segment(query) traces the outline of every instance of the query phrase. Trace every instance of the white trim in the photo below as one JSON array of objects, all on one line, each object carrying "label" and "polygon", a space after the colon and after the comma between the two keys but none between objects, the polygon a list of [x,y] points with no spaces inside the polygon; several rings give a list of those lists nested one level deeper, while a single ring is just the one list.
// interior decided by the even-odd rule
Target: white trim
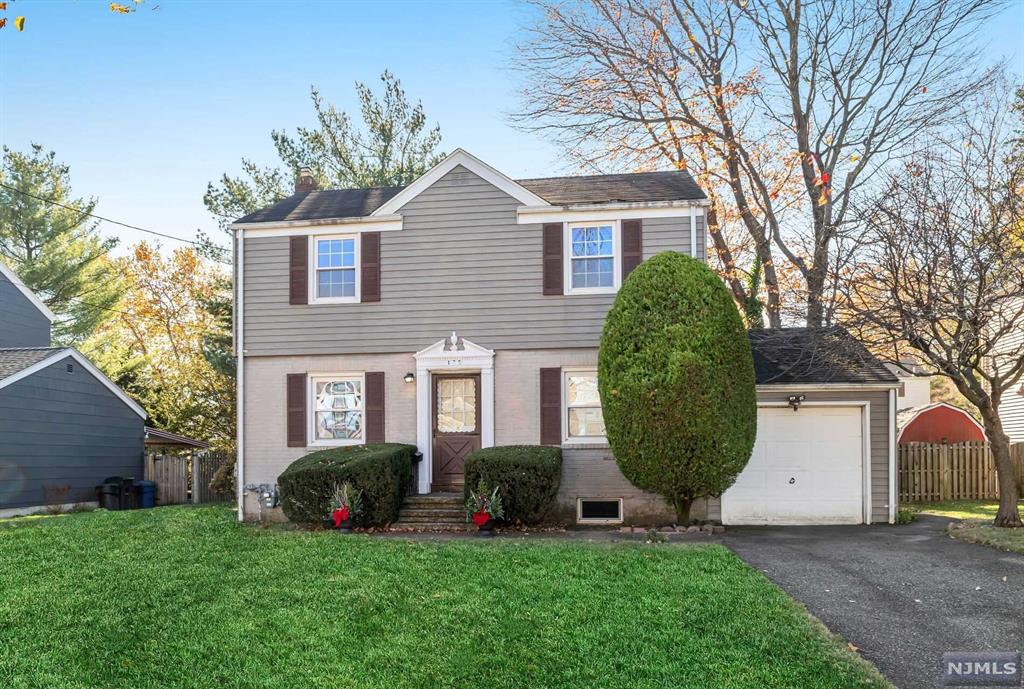
[{"label": "white trim", "polygon": [[244,416],[245,391],[244,380],[244,283],[244,231],[237,234],[236,252],[237,274],[232,276],[235,280],[236,296],[234,311],[234,338],[236,358],[236,411],[237,483],[236,487],[237,519],[240,522],[244,520],[244,504],[245,488],[244,473],[245,469]]},{"label": "white trim", "polygon": [[[865,400],[835,401],[805,401],[800,404],[800,408],[809,407],[861,407],[862,445],[862,524],[872,524],[871,457],[871,427],[870,402]],[[757,408],[782,408],[791,406],[787,401],[774,401],[762,402],[758,401]],[[893,489],[894,475],[890,472],[889,481],[890,494]]]},{"label": "white trim", "polygon": [[403,229],[403,220],[401,216],[394,216],[337,218],[267,223],[236,223],[231,226],[237,234],[252,237],[272,237],[306,235],[316,236],[326,234],[394,231]]},{"label": "white trim", "polygon": [[[307,301],[309,305],[361,303],[361,241],[359,235],[347,234],[318,236],[308,242],[307,269],[308,292]],[[338,297],[317,297],[317,246],[319,241],[329,241],[332,240],[353,240],[354,262],[353,268],[340,267],[333,269],[354,271],[354,295]]]},{"label": "white trim", "polygon": [[597,371],[597,366],[566,366],[561,368],[561,405],[562,446],[596,445],[608,447],[607,435],[597,436],[577,436],[573,437],[569,435],[569,411],[566,380],[568,374],[577,373],[592,373],[596,381]]},{"label": "white trim", "polygon": [[23,379],[28,377],[41,370],[70,357],[115,395],[134,412],[144,419],[148,416],[141,406],[129,397],[86,358],[76,350],[67,349],[59,351],[48,357],[0,381],[0,389],[4,388]]},{"label": "white trim", "polygon": [[460,339],[454,331],[451,338],[445,338],[415,354],[416,372],[417,446],[422,455],[417,477],[417,493],[430,493],[432,478],[432,447],[433,443],[432,426],[432,373],[479,373],[481,378],[480,389],[480,412],[481,448],[494,446],[494,351],[482,347],[466,339]]},{"label": "white trim", "polygon": [[51,323],[56,319],[55,315],[37,295],[23,283],[15,273],[0,260],[0,273],[10,281],[47,319]]},{"label": "white trim", "polygon": [[900,425],[898,434],[896,437],[896,443],[899,444],[905,431],[921,414],[936,408],[944,407],[953,411],[958,412],[971,421],[981,432],[987,439],[987,435],[984,428],[970,413],[963,409],[945,402],[936,402],[916,409],[913,414]]},{"label": "white trim", "polygon": [[[306,398],[307,420],[307,434],[306,447],[333,447],[359,445],[365,443],[366,428],[366,400],[365,372],[308,372],[306,376],[307,382]],[[318,381],[334,382],[345,381],[360,381],[360,390],[361,406],[359,410],[362,415],[361,424],[361,435],[357,438],[335,439],[318,439],[316,431],[317,427],[316,417],[317,411],[315,403],[315,386]]]},{"label": "white trim", "polygon": [[696,207],[691,205],[690,210],[689,222],[690,246],[690,254],[691,258],[696,258],[697,249],[696,232]]},{"label": "white trim", "polygon": [[888,520],[890,524],[896,523],[896,517],[898,497],[897,485],[898,481],[897,470],[895,430],[897,391],[893,389],[889,391],[888,428],[887,438],[888,442],[888,457],[889,475],[888,496],[889,500],[888,511]]},{"label": "white trim", "polygon": [[549,205],[545,200],[529,191],[502,173],[462,149],[458,148],[387,202],[371,213],[371,217],[376,217],[394,214],[406,204],[428,188],[457,166],[461,165],[467,169],[523,204],[533,206],[542,206]]},{"label": "white trim", "polygon": [[[624,521],[623,508],[623,499],[619,497],[612,498],[608,497],[577,497],[576,522],[580,524],[592,524],[596,525],[605,524],[619,524]],[[582,516],[582,501],[595,502],[617,502],[619,509],[619,517],[616,519],[606,519],[592,518],[584,519]]]},{"label": "white trim", "polygon": [[686,218],[695,206],[690,200],[684,202],[668,202],[674,205],[667,205],[651,203],[623,204],[548,206],[541,207],[525,206],[517,208],[517,225],[574,221],[593,222],[626,219],[675,218]]},{"label": "white trim", "polygon": [[572,283],[572,261],[587,258],[585,257],[572,257],[572,229],[593,226],[593,222],[581,221],[567,222],[563,224],[563,281],[565,295],[606,294],[615,294],[620,289],[622,280],[621,230],[619,220],[601,221],[603,226],[611,226],[612,233],[613,286],[607,287],[573,288]]}]

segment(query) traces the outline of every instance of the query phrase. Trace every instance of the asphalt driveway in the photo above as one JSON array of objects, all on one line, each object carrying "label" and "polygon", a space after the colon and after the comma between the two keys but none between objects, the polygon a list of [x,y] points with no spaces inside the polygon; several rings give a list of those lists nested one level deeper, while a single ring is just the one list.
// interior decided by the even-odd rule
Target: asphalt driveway
[{"label": "asphalt driveway", "polygon": [[948,519],[922,515],[916,523],[900,526],[762,527],[732,527],[722,536],[723,543],[802,603],[831,629],[858,647],[860,652],[901,689],[938,687],[942,652],[986,650],[1024,651],[1024,556],[951,539],[944,533]]}]

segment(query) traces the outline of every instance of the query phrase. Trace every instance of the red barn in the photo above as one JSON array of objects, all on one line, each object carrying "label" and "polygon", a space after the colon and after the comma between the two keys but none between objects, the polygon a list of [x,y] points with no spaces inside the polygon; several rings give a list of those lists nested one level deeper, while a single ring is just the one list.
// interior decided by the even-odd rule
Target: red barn
[{"label": "red barn", "polygon": [[986,438],[983,428],[968,412],[958,407],[941,402],[920,407],[904,409],[898,412],[897,424],[899,429],[897,439],[898,443],[920,442],[925,443],[941,443],[984,442]]}]

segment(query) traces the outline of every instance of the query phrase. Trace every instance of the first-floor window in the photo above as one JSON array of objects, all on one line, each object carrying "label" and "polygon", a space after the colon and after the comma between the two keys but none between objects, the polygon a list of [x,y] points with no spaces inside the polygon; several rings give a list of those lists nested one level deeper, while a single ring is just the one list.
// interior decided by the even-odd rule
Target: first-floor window
[{"label": "first-floor window", "polygon": [[564,370],[564,394],[566,418],[567,440],[582,439],[603,440],[605,435],[605,427],[597,383],[597,375],[595,370],[580,371]]},{"label": "first-floor window", "polygon": [[314,438],[321,442],[360,442],[363,438],[364,414],[363,377],[314,377],[312,379]]}]

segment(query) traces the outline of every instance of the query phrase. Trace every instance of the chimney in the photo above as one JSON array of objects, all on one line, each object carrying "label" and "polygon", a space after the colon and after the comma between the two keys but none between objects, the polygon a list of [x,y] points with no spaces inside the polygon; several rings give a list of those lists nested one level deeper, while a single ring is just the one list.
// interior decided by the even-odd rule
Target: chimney
[{"label": "chimney", "polygon": [[312,171],[309,167],[304,167],[300,169],[299,174],[298,181],[295,188],[295,193],[302,193],[316,191],[318,188],[317,182],[313,176]]}]

